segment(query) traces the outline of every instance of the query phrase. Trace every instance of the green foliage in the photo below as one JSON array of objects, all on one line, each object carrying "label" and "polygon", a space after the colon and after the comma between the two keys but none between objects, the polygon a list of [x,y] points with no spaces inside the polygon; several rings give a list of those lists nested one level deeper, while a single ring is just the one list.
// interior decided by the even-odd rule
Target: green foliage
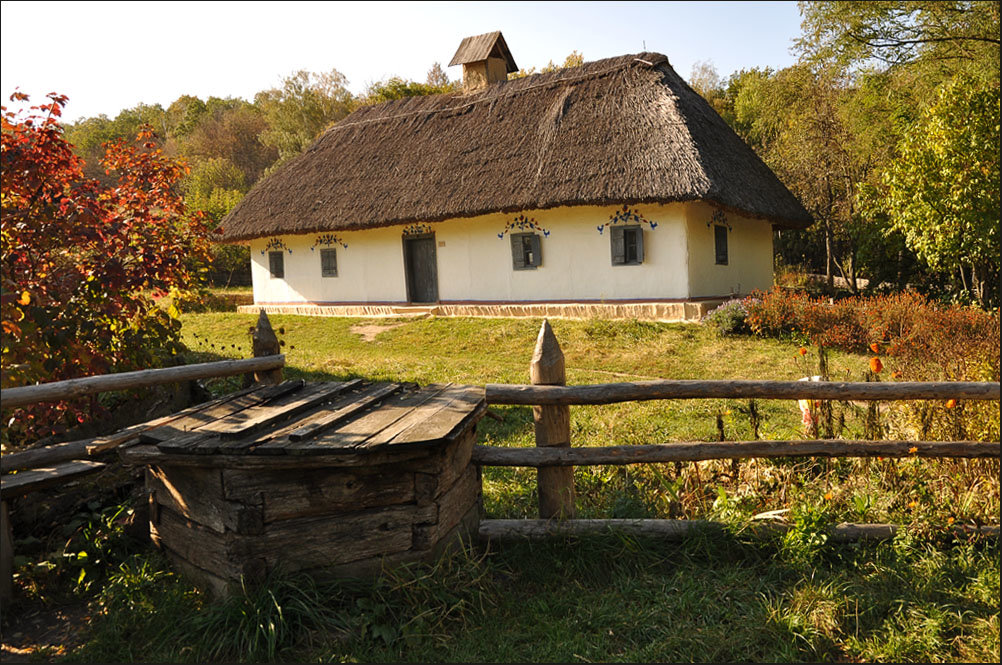
[{"label": "green foliage", "polygon": [[450,84],[442,85],[435,85],[406,80],[399,77],[392,77],[383,81],[370,84],[367,88],[364,97],[364,104],[377,104],[409,97],[433,95],[451,92],[456,87]]},{"label": "green foliage", "polygon": [[998,80],[989,84],[967,76],[958,76],[942,86],[937,98],[908,132],[900,147],[901,156],[884,171],[881,189],[871,190],[868,203],[872,214],[886,216],[891,230],[900,232],[909,248],[933,270],[948,275],[970,269],[969,293],[983,306],[998,302],[998,278],[1000,266],[999,213],[999,147],[1000,113]]},{"label": "green foliage", "polygon": [[730,335],[749,332],[746,319],[748,314],[743,301],[739,299],[732,299],[723,303],[709,313],[703,318],[702,322],[716,328],[721,334]]},{"label": "green foliage", "polygon": [[279,164],[301,153],[327,127],[348,115],[353,108],[354,99],[347,87],[347,79],[337,70],[321,73],[313,73],[301,70],[284,79],[281,87],[258,93],[253,103],[263,112],[268,127],[258,136],[263,144],[278,151],[278,162],[271,165],[269,172]]},{"label": "green foliage", "polygon": [[898,65],[920,61],[935,62],[938,66],[955,67],[976,63],[989,66],[993,63],[997,73],[999,60],[999,6],[997,2],[954,0],[921,0],[866,2],[841,0],[829,2],[800,2],[803,35],[796,46],[803,56],[816,61],[834,62],[842,66],[868,64],[875,61],[885,65]]},{"label": "green foliage", "polygon": [[562,65],[556,65],[552,60],[545,66],[537,72],[537,68],[533,67],[526,69],[521,69],[517,72],[511,73],[507,76],[509,80],[526,77],[538,73],[549,73],[557,71],[560,69],[580,66],[584,61],[583,55],[574,49],[565,59]]}]

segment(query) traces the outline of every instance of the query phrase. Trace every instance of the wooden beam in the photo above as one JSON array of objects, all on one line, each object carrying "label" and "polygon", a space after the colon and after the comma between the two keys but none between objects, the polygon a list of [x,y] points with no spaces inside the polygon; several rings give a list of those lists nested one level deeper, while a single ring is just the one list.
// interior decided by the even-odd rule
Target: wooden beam
[{"label": "wooden beam", "polygon": [[99,471],[107,466],[103,463],[84,460],[76,460],[53,465],[52,467],[40,468],[3,476],[0,480],[0,492],[5,501],[31,492],[62,484]]},{"label": "wooden beam", "polygon": [[[679,540],[696,533],[723,532],[726,526],[722,523],[699,520],[641,519],[518,520],[487,519],[480,522],[478,537],[485,541],[510,541],[592,536],[615,532],[637,536],[656,537]],[[853,542],[863,540],[890,540],[903,526],[888,524],[852,524],[844,523],[833,526],[829,533],[832,542]],[[956,536],[968,536],[976,534],[992,537],[999,537],[999,525],[981,526],[954,525],[951,529]],[[786,531],[791,526],[784,523],[762,523],[749,525],[751,529],[764,534]]]},{"label": "wooden beam", "polygon": [[667,380],[569,386],[488,384],[486,388],[487,404],[540,405],[584,405],[660,399],[734,398],[852,400],[910,400],[919,399],[1000,400],[1000,386],[998,382],[846,382],[758,381]]},{"label": "wooden beam", "polygon": [[635,445],[600,447],[558,448],[507,448],[488,446],[476,446],[473,452],[473,462],[483,466],[522,466],[529,467],[599,465],[620,465],[657,462],[697,461],[715,459],[768,458],[779,457],[915,457],[1000,458],[1000,444],[996,442],[950,441],[918,442],[896,441],[840,440],[808,440],[768,441],[756,440],[728,442],[686,442],[655,445]]},{"label": "wooden beam", "polygon": [[4,409],[42,402],[74,399],[97,393],[146,387],[212,377],[218,377],[279,369],[285,365],[285,355],[274,355],[257,358],[220,361],[175,367],[154,369],[72,379],[50,383],[4,389],[0,395],[0,408]]}]

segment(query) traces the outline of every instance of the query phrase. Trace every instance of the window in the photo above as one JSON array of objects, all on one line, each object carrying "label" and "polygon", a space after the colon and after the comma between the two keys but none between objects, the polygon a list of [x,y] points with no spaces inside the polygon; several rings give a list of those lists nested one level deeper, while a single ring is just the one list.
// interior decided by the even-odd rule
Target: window
[{"label": "window", "polygon": [[510,235],[513,264],[513,269],[518,270],[524,270],[535,269],[541,265],[541,244],[539,235],[532,233],[515,233]]},{"label": "window", "polygon": [[284,254],[280,251],[271,251],[269,254],[269,264],[270,274],[272,278],[284,278]]},{"label": "window", "polygon": [[644,257],[642,228],[638,225],[631,226],[611,226],[610,233],[612,260],[612,265],[637,265],[643,263]]},{"label": "window", "polygon": [[721,265],[728,265],[727,227],[715,224],[714,228],[715,232],[715,248],[716,264]]},{"label": "window", "polygon": [[322,277],[338,277],[336,254],[336,250],[332,248],[320,250],[321,268]]}]

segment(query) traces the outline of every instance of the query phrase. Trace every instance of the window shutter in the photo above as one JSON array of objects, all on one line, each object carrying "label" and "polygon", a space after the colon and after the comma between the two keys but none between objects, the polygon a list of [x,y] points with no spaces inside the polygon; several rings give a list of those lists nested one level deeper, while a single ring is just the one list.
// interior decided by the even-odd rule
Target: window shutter
[{"label": "window shutter", "polygon": [[322,277],[337,277],[337,270],[336,249],[320,249],[321,261]]},{"label": "window shutter", "polygon": [[644,235],[642,227],[635,227],[635,231],[637,254],[637,263],[641,265],[644,261],[644,247],[643,243]]},{"label": "window shutter", "polygon": [[539,234],[533,234],[529,236],[531,245],[532,259],[531,265],[534,267],[538,267],[542,265],[541,244],[541,240]]},{"label": "window shutter", "polygon": [[625,235],[623,227],[616,227],[614,226],[610,228],[610,235],[612,258],[612,265],[618,265],[625,264]]},{"label": "window shutter", "polygon": [[513,268],[517,270],[526,268],[525,258],[523,252],[523,247],[522,234],[510,234],[511,249],[513,264]]},{"label": "window shutter", "polygon": [[715,230],[715,245],[716,263],[722,265],[726,265],[728,261],[727,232],[726,226],[714,226]]},{"label": "window shutter", "polygon": [[272,278],[284,278],[284,254],[280,251],[269,252],[269,267]]}]

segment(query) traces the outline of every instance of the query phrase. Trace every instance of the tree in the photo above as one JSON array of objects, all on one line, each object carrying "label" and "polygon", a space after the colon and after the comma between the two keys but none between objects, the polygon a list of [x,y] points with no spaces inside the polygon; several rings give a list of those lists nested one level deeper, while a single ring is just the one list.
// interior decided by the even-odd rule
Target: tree
[{"label": "tree", "polygon": [[[575,50],[566,57],[562,66],[556,65],[552,60],[544,67],[538,73],[549,73],[557,71],[564,68],[576,67],[584,64],[584,59],[582,54]],[[508,74],[508,79],[511,80],[535,74],[537,73],[536,67],[526,69],[521,69],[517,72]]]},{"label": "tree", "polygon": [[299,154],[309,146],[324,129],[348,115],[354,107],[354,99],[347,87],[347,80],[337,69],[324,73],[314,73],[299,71],[283,80],[282,87],[258,93],[255,97],[255,104],[264,114],[268,128],[259,135],[262,143],[278,151],[279,158],[268,170],[273,170],[281,163]]},{"label": "tree", "polygon": [[883,171],[881,186],[869,193],[868,206],[873,215],[886,215],[890,228],[902,233],[909,248],[935,271],[957,276],[963,288],[982,306],[999,303],[997,288],[1000,268],[999,207],[1000,186],[999,155],[1000,110],[998,80],[987,82],[968,75],[959,75],[942,86],[935,101],[907,133],[900,147],[900,156]]},{"label": "tree", "polygon": [[408,97],[434,95],[452,91],[452,85],[439,86],[407,80],[400,77],[392,77],[385,80],[373,83],[368,86],[363,97],[363,104],[377,104]]},{"label": "tree", "polygon": [[804,35],[797,43],[798,50],[809,60],[833,62],[842,65],[860,65],[868,63],[890,66],[919,61],[936,62],[949,69],[968,66],[972,63],[993,63],[998,70],[1000,41],[999,26],[999,1],[924,0],[863,2],[839,0],[824,2],[799,2]]},{"label": "tree", "polygon": [[427,73],[425,85],[445,91],[455,86],[451,84],[446,73],[439,62],[435,62]]},{"label": "tree", "polygon": [[[0,309],[3,337],[0,383],[5,387],[146,367],[164,362],[179,348],[180,323],[151,299],[149,293],[184,292],[197,286],[200,269],[208,258],[207,230],[198,215],[188,216],[177,186],[185,166],[167,157],[154,141],[151,129],[141,128],[137,146],[118,141],[107,144],[102,164],[114,180],[110,186],[85,176],[81,159],[74,154],[58,121],[67,98],[51,93],[49,103],[16,111],[2,107],[2,229]],[[38,437],[85,419],[87,411],[81,404],[57,403],[19,409],[5,431],[10,438]],[[27,102],[27,96],[16,92],[11,101]]]}]

